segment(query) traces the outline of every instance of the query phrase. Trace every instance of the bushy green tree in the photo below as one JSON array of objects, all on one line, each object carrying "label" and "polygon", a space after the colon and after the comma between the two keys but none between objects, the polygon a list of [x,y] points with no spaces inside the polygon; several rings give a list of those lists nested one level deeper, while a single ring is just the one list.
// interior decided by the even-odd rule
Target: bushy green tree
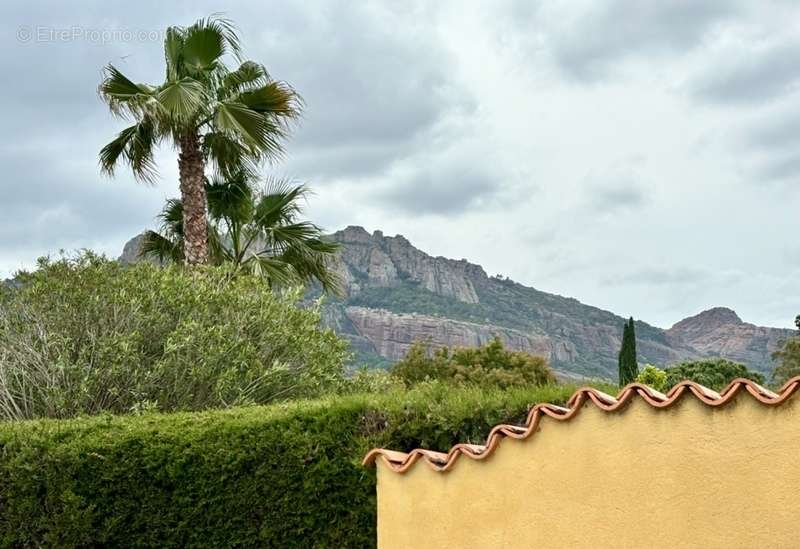
[{"label": "bushy green tree", "polygon": [[336,388],[342,381],[345,362],[349,356],[346,343],[320,326],[319,305],[298,309],[299,291],[280,294],[270,291],[258,277],[232,273],[229,268],[207,267],[188,270],[178,266],[156,267],[146,262],[127,267],[87,252],[77,257],[54,261],[42,259],[37,270],[22,277],[24,285],[0,302],[0,418],[63,417],[104,412],[125,412],[146,408],[161,410],[197,410],[317,395]]},{"label": "bushy green tree", "polygon": [[[772,381],[777,384],[782,384],[791,378],[800,375],[800,333],[794,336],[789,338],[782,343],[780,348],[773,354],[773,359],[778,362],[772,374]],[[795,318],[795,324],[800,332],[800,315]]]},{"label": "bushy green tree", "polygon": [[633,318],[631,317],[628,322],[624,325],[622,342],[618,360],[619,382],[620,386],[633,382],[638,374],[638,368],[635,335],[635,330]]},{"label": "bushy green tree", "polygon": [[[299,219],[309,189],[280,180],[272,180],[260,187],[248,172],[240,171],[227,178],[215,178],[206,183],[209,222],[210,262],[217,265],[230,264],[235,269],[264,277],[271,286],[318,281],[325,291],[337,291],[340,283],[331,263],[340,245],[324,239],[321,228],[310,222]],[[162,261],[184,262],[186,242],[183,226],[183,202],[179,199],[170,199],[166,204],[160,216],[162,224],[160,232],[146,231],[142,247],[142,254],[154,256]]]},{"label": "bushy green tree", "polygon": [[764,376],[757,372],[749,370],[745,365],[721,358],[711,358],[692,361],[688,361],[665,369],[666,377],[665,389],[669,389],[681,381],[690,380],[717,391],[721,390],[736,378],[744,378],[752,380],[760,384],[764,384]]},{"label": "bushy green tree", "polygon": [[[133,122],[100,151],[100,166],[105,173],[112,175],[119,164],[128,164],[138,180],[152,181],[155,174],[155,151],[161,143],[167,142],[179,151],[178,161],[185,245],[183,256],[188,264],[203,264],[209,260],[206,217],[205,168],[208,163],[224,178],[242,169],[252,172],[261,161],[277,158],[282,152],[282,143],[290,123],[300,116],[301,100],[292,88],[283,82],[273,80],[263,65],[242,59],[238,35],[230,21],[213,16],[186,27],[175,26],[167,28],[164,45],[165,81],[154,85],[135,83],[113,65],[107,65],[99,91],[112,113]],[[238,69],[229,68],[225,62],[229,56],[239,63]]]},{"label": "bushy green tree", "polygon": [[664,391],[668,389],[667,384],[667,375],[665,371],[651,364],[646,364],[639,373],[634,381],[648,386],[658,391]]},{"label": "bushy green tree", "polygon": [[794,337],[785,341],[780,349],[773,353],[773,358],[779,362],[773,371],[772,375],[772,379],[775,384],[782,384],[791,378],[800,375],[800,337]]},{"label": "bushy green tree", "polygon": [[403,360],[394,365],[391,373],[403,380],[409,386],[428,379],[444,381],[457,384],[470,384],[485,386],[505,387],[527,385],[541,385],[555,382],[555,377],[545,358],[523,352],[506,350],[500,338],[495,337],[490,343],[478,348],[460,348],[450,349],[446,347],[432,350],[429,344],[417,342],[410,348]]}]

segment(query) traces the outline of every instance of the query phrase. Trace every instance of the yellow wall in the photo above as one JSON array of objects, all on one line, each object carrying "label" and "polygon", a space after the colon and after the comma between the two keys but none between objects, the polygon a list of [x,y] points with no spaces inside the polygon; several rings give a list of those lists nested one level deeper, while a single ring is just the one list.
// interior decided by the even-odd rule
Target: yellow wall
[{"label": "yellow wall", "polygon": [[491,456],[481,462],[462,457],[447,473],[436,472],[420,460],[403,475],[392,471],[378,458],[378,541],[380,549],[443,547],[458,548],[605,547],[800,547],[800,401],[797,395],[778,407],[767,407],[743,393],[722,408],[710,408],[689,395],[667,409],[658,410],[637,398],[621,411],[608,414],[587,403],[579,415],[566,423],[544,417],[540,430],[524,441],[505,439]]}]

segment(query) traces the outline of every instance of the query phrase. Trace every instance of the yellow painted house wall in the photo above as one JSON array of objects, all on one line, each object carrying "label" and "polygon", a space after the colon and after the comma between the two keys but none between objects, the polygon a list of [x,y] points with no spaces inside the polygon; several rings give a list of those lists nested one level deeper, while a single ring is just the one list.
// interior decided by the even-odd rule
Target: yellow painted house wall
[{"label": "yellow painted house wall", "polygon": [[712,408],[687,395],[667,409],[657,409],[637,398],[621,410],[609,414],[588,403],[571,421],[562,422],[544,417],[539,430],[523,442],[506,438],[484,462],[461,458],[449,472],[437,472],[421,461],[400,475],[378,459],[378,545],[380,549],[441,547],[460,548],[608,547],[800,547],[800,407],[797,394],[778,407],[768,407],[743,393],[721,408]]}]

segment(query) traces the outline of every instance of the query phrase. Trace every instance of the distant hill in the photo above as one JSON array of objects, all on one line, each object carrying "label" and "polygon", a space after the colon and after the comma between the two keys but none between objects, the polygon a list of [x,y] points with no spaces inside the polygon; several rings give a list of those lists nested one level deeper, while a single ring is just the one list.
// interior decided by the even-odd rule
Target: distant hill
[{"label": "distant hill", "polygon": [[[431,256],[417,249],[403,236],[386,237],[380,230],[371,234],[361,227],[350,226],[329,236],[344,246],[336,267],[345,284],[345,296],[341,299],[328,298],[325,310],[325,322],[350,341],[360,362],[383,366],[400,359],[415,340],[430,340],[434,345],[473,346],[481,345],[497,335],[510,347],[546,356],[562,376],[617,378],[617,360],[624,318],[573,299],[540,291],[504,278],[489,277],[481,266],[466,261]],[[715,308],[679,322],[667,331],[640,321],[636,321],[637,347],[640,362],[666,365],[686,359],[707,356],[720,356],[745,363],[751,368],[767,373],[772,369],[770,356],[780,340],[793,335],[791,330],[761,327],[745,323],[731,309]],[[138,243],[135,238],[126,245],[122,261],[134,260]]]},{"label": "distant hill", "polygon": [[[364,360],[377,356],[386,361],[395,361],[403,355],[413,341],[423,338],[439,345],[480,345],[497,334],[511,347],[547,356],[555,368],[567,375],[616,378],[618,353],[624,318],[613,313],[581,303],[575,299],[547,293],[503,278],[489,277],[481,266],[466,261],[431,256],[417,249],[404,236],[386,237],[379,230],[371,234],[360,227],[349,227],[330,236],[344,246],[338,268],[346,284],[346,298],[328,304],[327,321],[352,341]],[[701,356],[721,356],[748,364],[751,368],[764,372],[772,370],[770,355],[780,340],[792,335],[792,330],[760,327],[745,323],[730,309],[717,308],[682,321],[666,331],[641,321],[636,322],[637,346],[640,361],[663,365]]]}]

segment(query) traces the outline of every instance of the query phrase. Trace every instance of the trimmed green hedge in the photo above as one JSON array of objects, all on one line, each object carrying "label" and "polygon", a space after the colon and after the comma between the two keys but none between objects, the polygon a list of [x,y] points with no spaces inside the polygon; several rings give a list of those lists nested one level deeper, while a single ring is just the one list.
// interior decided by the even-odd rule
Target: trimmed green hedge
[{"label": "trimmed green hedge", "polygon": [[442,450],[459,441],[482,441],[494,423],[522,420],[531,404],[543,401],[563,403],[575,388],[570,386],[523,388],[504,391],[457,388],[428,383],[409,391],[393,391],[383,395],[358,395],[261,407],[193,413],[104,416],[73,420],[42,420],[0,424],[0,543],[4,547],[37,546],[82,547],[372,547],[375,543],[375,471],[359,465],[364,453],[374,445],[405,449],[420,446]]}]

